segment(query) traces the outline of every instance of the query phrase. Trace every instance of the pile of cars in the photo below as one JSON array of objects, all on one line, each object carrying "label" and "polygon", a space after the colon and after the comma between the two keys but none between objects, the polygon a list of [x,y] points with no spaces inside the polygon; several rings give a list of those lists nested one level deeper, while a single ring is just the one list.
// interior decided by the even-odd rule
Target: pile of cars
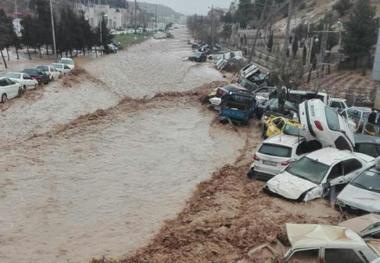
[{"label": "pile of cars", "polygon": [[53,63],[50,65],[39,65],[34,68],[28,68],[23,70],[19,72],[7,72],[4,76],[0,77],[0,93],[1,103],[5,103],[9,100],[22,95],[28,90],[37,88],[39,84],[40,85],[45,85],[52,81],[56,80],[67,74],[72,71],[75,67],[74,61],[70,58],[61,58],[57,63]]},{"label": "pile of cars", "polygon": [[209,106],[218,112],[220,120],[227,120],[232,123],[245,124],[254,118],[261,124],[263,139],[253,154],[253,162],[246,174],[250,179],[264,181],[263,192],[274,198],[280,198],[293,202],[311,202],[316,199],[326,199],[339,211],[354,215],[371,214],[370,218],[377,218],[369,228],[355,229],[346,225],[336,226],[310,225],[287,225],[288,236],[291,246],[283,258],[287,262],[371,262],[380,256],[380,241],[374,241],[364,233],[377,229],[376,239],[380,239],[380,217],[372,214],[380,214],[380,144],[379,127],[369,127],[368,118],[372,110],[364,107],[349,107],[344,99],[332,98],[325,92],[318,92],[303,90],[282,90],[269,85],[268,78],[269,74],[264,73],[255,65],[249,65],[240,70],[239,82],[217,88],[207,96]]}]

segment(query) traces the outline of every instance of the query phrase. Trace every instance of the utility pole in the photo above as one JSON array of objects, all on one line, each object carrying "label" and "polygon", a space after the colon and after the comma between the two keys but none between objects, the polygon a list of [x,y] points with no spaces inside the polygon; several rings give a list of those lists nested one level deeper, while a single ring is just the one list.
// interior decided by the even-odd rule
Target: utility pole
[{"label": "utility pole", "polygon": [[135,0],[134,13],[134,27],[135,31],[134,33],[136,36],[137,32],[137,0]]},{"label": "utility pole", "polygon": [[268,0],[265,0],[265,1],[262,12],[260,16],[260,20],[257,28],[256,33],[252,47],[249,58],[249,62],[251,62],[255,53],[255,49],[259,35],[260,31],[264,26],[264,19],[265,13],[267,8]]},{"label": "utility pole", "polygon": [[294,0],[289,0],[289,5],[287,21],[286,29],[285,34],[285,39],[284,46],[282,51],[281,62],[281,75],[283,75],[285,69],[287,58],[287,53],[289,48],[290,30],[291,22],[293,14],[293,10]]},{"label": "utility pole", "polygon": [[56,48],[56,40],[55,31],[54,18],[53,9],[52,0],[50,0],[50,5],[51,21],[52,33],[53,43],[53,47],[54,53],[57,57],[58,56]]}]

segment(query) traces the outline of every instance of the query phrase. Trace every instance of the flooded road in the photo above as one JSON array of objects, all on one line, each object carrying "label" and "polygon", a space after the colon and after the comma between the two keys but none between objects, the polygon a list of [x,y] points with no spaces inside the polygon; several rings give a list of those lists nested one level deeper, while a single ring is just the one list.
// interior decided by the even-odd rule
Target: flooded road
[{"label": "flooded road", "polygon": [[[198,66],[182,61],[182,57],[189,52],[182,32],[182,40],[174,39],[167,42],[151,40],[117,56],[111,56],[89,62],[85,67],[91,75],[79,80],[75,79],[59,90],[59,83],[37,91],[30,96],[16,101],[1,113],[1,134],[3,142],[0,152],[0,262],[88,262],[91,258],[104,256],[119,257],[145,244],[159,229],[164,220],[172,218],[180,211],[198,183],[208,178],[215,169],[236,159],[245,142],[244,137],[231,130],[221,130],[211,125],[215,114],[201,109],[197,102],[190,102],[182,98],[152,102],[146,109],[118,106],[102,117],[73,125],[59,133],[53,133],[25,140],[34,134],[48,131],[59,125],[63,126],[80,115],[102,108],[107,108],[120,102],[123,96],[139,97],[152,96],[155,92],[168,90],[181,91],[196,87],[203,83],[222,78],[219,73],[205,66]],[[169,66],[165,69],[157,60],[166,47]],[[152,74],[150,79],[132,72],[140,67],[145,62],[145,73]],[[121,64],[123,58],[134,59],[136,63]],[[101,69],[103,65],[104,75],[94,72]],[[119,79],[124,69],[126,73],[123,79]],[[115,81],[109,83],[106,77]],[[92,90],[89,83],[95,84]],[[182,77],[175,73],[182,72]]]},{"label": "flooded road", "polygon": [[27,96],[11,101],[7,106],[0,105],[0,146],[24,140],[36,134],[44,133],[59,125],[68,123],[81,115],[93,112],[98,109],[105,109],[118,104],[125,96],[137,98],[149,97],[160,91],[180,91],[189,90],[209,82],[222,79],[222,75],[208,65],[199,65],[182,61],[192,53],[187,43],[188,35],[185,29],[182,27],[174,31],[175,38],[166,40],[150,40],[114,55],[105,56],[100,58],[79,58],[78,63],[88,72],[75,76],[70,76],[31,92]]}]

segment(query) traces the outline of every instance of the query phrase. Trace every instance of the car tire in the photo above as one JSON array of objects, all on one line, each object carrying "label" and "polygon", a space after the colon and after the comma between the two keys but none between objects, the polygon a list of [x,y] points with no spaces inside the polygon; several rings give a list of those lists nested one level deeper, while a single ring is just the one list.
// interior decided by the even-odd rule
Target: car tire
[{"label": "car tire", "polygon": [[255,173],[254,169],[250,169],[247,174],[248,179],[254,180],[255,178]]},{"label": "car tire", "polygon": [[3,93],[5,94],[2,94],[1,98],[1,102],[4,103],[6,103],[8,101],[7,94]]},{"label": "car tire", "polygon": [[24,92],[23,91],[23,87],[19,87],[18,92],[18,97],[21,97],[22,96]]}]

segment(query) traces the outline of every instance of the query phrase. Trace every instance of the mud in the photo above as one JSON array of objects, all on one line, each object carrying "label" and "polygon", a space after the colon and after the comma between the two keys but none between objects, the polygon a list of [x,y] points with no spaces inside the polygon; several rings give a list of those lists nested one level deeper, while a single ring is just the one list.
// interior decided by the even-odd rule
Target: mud
[{"label": "mud", "polygon": [[167,221],[149,245],[140,249],[124,259],[113,259],[108,258],[94,259],[91,263],[120,262],[124,263],[149,262],[274,262],[265,258],[261,258],[256,255],[250,255],[250,250],[265,243],[274,243],[280,240],[285,242],[284,224],[289,222],[298,223],[309,223],[336,224],[341,219],[339,213],[327,206],[326,202],[321,200],[307,204],[293,203],[277,198],[270,197],[262,192],[262,183],[250,181],[245,175],[249,167],[251,152],[260,141],[258,129],[255,133],[244,131],[246,138],[245,146],[234,164],[225,166],[213,173],[212,178],[198,185],[196,190],[184,209],[176,219]]}]

